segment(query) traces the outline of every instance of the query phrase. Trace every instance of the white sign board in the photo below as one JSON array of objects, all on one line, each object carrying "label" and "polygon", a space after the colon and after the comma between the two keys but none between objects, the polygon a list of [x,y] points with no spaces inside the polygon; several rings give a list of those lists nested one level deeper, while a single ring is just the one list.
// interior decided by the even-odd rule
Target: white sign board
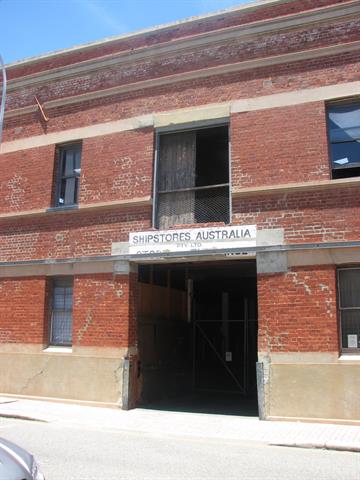
[{"label": "white sign board", "polygon": [[168,252],[185,252],[224,249],[231,249],[252,247],[256,245],[256,225],[250,225],[248,226],[232,226],[203,228],[181,229],[130,233],[129,238],[129,253],[134,255],[139,254],[156,254]]},{"label": "white sign board", "polygon": [[358,338],[357,334],[349,334],[347,335],[348,341],[348,348],[358,348]]}]

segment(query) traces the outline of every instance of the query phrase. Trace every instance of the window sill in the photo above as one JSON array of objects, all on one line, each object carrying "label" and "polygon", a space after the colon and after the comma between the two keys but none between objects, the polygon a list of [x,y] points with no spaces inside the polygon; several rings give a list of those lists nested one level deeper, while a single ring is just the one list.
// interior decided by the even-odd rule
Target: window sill
[{"label": "window sill", "polygon": [[53,346],[51,345],[44,349],[43,350],[44,353],[72,353],[72,347],[60,346]]},{"label": "window sill", "polygon": [[34,210],[0,213],[0,220],[7,219],[35,216],[44,216],[52,214],[67,213],[80,213],[90,211],[103,210],[115,208],[125,208],[134,207],[151,206],[152,200],[150,196],[144,197],[136,197],[131,199],[85,204],[78,204],[74,206],[62,207],[54,207]]},{"label": "window sill", "polygon": [[47,209],[46,211],[49,212],[56,212],[68,210],[75,210],[79,208],[79,205],[77,204],[71,204],[73,205],[68,205],[53,207]]},{"label": "window sill", "polygon": [[360,185],[360,177],[350,177],[350,178],[322,180],[293,183],[248,187],[234,186],[232,192],[233,199],[238,197],[265,194],[290,193],[300,191],[315,191],[339,188],[351,187]]},{"label": "window sill", "polygon": [[356,362],[360,361],[360,351],[359,354],[343,354],[339,357],[339,361],[356,361]]}]

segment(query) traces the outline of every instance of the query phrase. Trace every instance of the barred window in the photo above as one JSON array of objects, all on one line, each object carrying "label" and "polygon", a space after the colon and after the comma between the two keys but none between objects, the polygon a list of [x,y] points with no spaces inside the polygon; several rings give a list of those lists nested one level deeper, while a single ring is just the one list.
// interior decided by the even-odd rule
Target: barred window
[{"label": "barred window", "polygon": [[165,229],[178,224],[190,224],[214,222],[220,222],[229,223],[230,219],[229,151],[228,125],[171,133],[164,133],[159,135],[159,149],[157,163],[155,222],[156,228]]},{"label": "barred window", "polygon": [[338,270],[338,280],[339,302],[341,329],[341,343],[342,351],[351,352],[359,352],[360,348],[360,268],[346,268]]},{"label": "barred window", "polygon": [[50,344],[53,345],[70,346],[72,343],[72,321],[73,299],[73,279],[67,277],[65,278],[55,278],[52,283],[52,306],[51,317],[50,340]]},{"label": "barred window", "polygon": [[81,144],[73,144],[71,145],[62,146],[58,148],[59,161],[57,182],[56,189],[56,206],[59,207],[63,206],[76,205],[78,201],[78,197],[79,183],[81,170],[80,166],[81,160]]},{"label": "barred window", "polygon": [[345,178],[349,177],[360,176],[360,104],[349,105],[329,106],[328,112],[329,140],[330,144],[332,168],[332,178]]}]

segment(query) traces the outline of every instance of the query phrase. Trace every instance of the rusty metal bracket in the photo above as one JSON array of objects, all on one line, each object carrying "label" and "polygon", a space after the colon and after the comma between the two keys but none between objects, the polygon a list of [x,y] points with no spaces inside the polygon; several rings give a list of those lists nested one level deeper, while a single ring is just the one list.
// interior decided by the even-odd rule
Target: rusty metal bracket
[{"label": "rusty metal bracket", "polygon": [[49,120],[49,119],[46,115],[43,108],[38,99],[36,95],[34,97],[37,104],[39,108],[41,114],[45,122],[48,122]]}]

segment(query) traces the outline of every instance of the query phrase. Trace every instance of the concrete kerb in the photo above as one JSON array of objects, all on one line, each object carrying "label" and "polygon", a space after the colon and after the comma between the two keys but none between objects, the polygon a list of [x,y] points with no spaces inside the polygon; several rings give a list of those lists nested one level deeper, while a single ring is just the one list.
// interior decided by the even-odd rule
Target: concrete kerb
[{"label": "concrete kerb", "polygon": [[305,448],[360,452],[360,426],[340,425],[333,424],[277,421],[262,421],[254,417],[231,417],[224,415],[217,415],[137,409],[128,411],[101,407],[81,406],[81,405],[30,400],[23,400],[0,397],[0,417],[48,423],[54,422],[65,425],[76,425],[81,428],[86,426],[106,430],[107,428],[161,436],[166,435],[186,437],[195,437],[260,443],[271,446]]},{"label": "concrete kerb", "polygon": [[288,442],[290,443],[283,442],[279,443],[269,442],[269,445],[274,446],[287,447],[304,448],[311,449],[334,450],[339,451],[360,452],[360,446],[346,444],[346,443],[343,444],[331,442],[324,442],[326,443],[318,442],[320,443],[312,442],[302,442],[294,443]]},{"label": "concrete kerb", "polygon": [[49,420],[41,419],[41,418],[24,415],[7,413],[0,413],[0,418],[8,418],[13,419],[30,421],[37,422],[49,423]]}]

